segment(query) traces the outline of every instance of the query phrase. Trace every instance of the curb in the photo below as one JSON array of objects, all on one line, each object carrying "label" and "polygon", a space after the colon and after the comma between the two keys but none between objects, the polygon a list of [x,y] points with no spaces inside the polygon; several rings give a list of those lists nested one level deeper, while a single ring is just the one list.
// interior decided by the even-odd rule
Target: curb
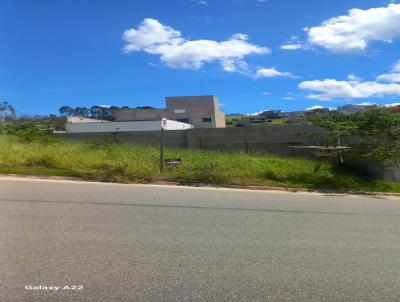
[{"label": "curb", "polygon": [[[156,181],[145,183],[139,183],[142,184],[148,184],[163,185],[176,186],[199,187],[220,188],[243,189],[258,191],[282,191],[292,193],[300,192],[305,193],[339,194],[342,195],[382,196],[393,196],[400,197],[400,193],[376,192],[370,192],[346,190],[328,190],[308,189],[302,188],[280,187],[269,186],[251,185],[242,185],[234,184],[223,186],[219,186],[207,184],[199,183],[196,184],[192,183],[183,183],[175,182],[167,180],[154,180]],[[12,174],[8,174],[0,173],[0,177],[29,178],[35,179],[56,180],[64,180],[77,181],[88,182],[109,183],[113,182],[104,182],[92,180],[85,179],[77,177],[49,176],[42,175]],[[129,183],[132,184],[139,184],[137,183]],[[124,184],[123,182],[118,184]]]}]

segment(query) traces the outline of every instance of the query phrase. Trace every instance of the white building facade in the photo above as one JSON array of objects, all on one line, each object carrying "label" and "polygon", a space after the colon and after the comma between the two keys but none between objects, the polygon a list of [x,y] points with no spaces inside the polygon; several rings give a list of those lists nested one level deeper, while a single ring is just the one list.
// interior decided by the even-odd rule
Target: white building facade
[{"label": "white building facade", "polygon": [[[84,119],[84,121],[80,121],[76,120],[70,121],[65,125],[67,133],[91,133],[114,132],[123,132],[146,131],[161,131],[161,120],[155,121],[138,121],[116,122],[94,120],[89,122],[88,119]],[[166,120],[164,130],[184,130],[193,128],[193,125],[192,125],[171,120]]]}]

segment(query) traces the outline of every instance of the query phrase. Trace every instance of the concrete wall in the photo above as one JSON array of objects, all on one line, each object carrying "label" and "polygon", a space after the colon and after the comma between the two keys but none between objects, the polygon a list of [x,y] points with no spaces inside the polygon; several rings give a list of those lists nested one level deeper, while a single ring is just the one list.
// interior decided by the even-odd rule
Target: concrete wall
[{"label": "concrete wall", "polygon": [[72,116],[67,116],[67,123],[95,123],[104,122],[108,122],[110,121],[96,119],[80,117]]},{"label": "concrete wall", "polygon": [[383,168],[383,175],[382,179],[385,179],[395,181],[400,181],[400,162],[398,162],[387,167]]},{"label": "concrete wall", "polygon": [[[323,129],[305,125],[286,125],[284,126],[270,126],[250,128],[236,128],[192,129],[181,131],[167,131],[165,141],[168,146],[176,148],[193,149],[214,150],[240,152],[267,152],[276,154],[287,155],[310,156],[311,154],[307,151],[292,150],[288,147],[291,145],[315,145],[320,143],[322,139]],[[152,145],[158,145],[160,141],[160,135],[159,131],[149,131],[145,132],[126,132],[114,133],[112,134],[122,142],[133,143],[142,143]],[[67,139],[88,140],[96,140],[110,133],[61,133],[56,136]]]},{"label": "concrete wall", "polygon": [[[112,135],[118,142],[125,143],[140,144],[158,146],[160,142],[160,131],[142,131],[140,132],[131,132],[97,133],[55,133],[56,136],[62,139],[82,141],[93,141],[100,140],[105,137]],[[186,131],[176,130],[173,130],[164,132],[165,138],[165,146],[173,148],[184,148],[188,145]]]},{"label": "concrete wall", "polygon": [[[65,125],[67,133],[94,133],[101,132],[99,133],[118,132],[129,132],[136,131],[134,132],[147,131],[159,131],[161,127],[161,121],[159,120],[157,121],[142,121],[120,122],[106,122],[104,123],[100,122],[96,123],[91,122],[77,123],[68,123]],[[183,130],[192,128],[192,125],[182,123],[175,121],[167,120],[166,130]]]},{"label": "concrete wall", "polygon": [[[249,152],[265,152],[284,155],[293,155],[293,150],[288,146],[295,145],[312,145],[319,144],[322,139],[322,134],[324,130],[318,128],[305,125],[299,126],[289,126],[267,126],[261,127],[239,128],[209,129],[193,129],[197,131],[188,131],[188,136],[189,148],[197,148],[211,150],[240,151]],[[309,151],[294,151],[296,155],[310,155]],[[311,133],[316,134],[311,137]]]},{"label": "concrete wall", "polygon": [[129,109],[125,110],[119,110],[114,113],[115,115],[115,122],[136,121],[149,121],[160,120],[165,117],[166,117],[165,110],[163,109]]},{"label": "concrete wall", "polygon": [[218,128],[224,128],[226,127],[225,114],[220,108],[219,102],[217,98],[216,97],[212,97],[214,98],[213,106],[214,104],[214,111],[215,121],[214,119],[215,127]]}]

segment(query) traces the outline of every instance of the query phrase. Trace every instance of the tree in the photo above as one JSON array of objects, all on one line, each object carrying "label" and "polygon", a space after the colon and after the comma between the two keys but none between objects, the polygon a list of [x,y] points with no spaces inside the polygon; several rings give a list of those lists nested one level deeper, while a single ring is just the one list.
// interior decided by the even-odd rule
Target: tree
[{"label": "tree", "polygon": [[[61,116],[66,116],[71,115],[69,116],[89,117],[97,119],[110,120],[115,120],[115,112],[119,110],[125,110],[131,108],[128,106],[119,107],[117,106],[102,106],[96,105],[89,108],[83,107],[78,107],[74,108],[69,106],[62,106],[59,110]],[[141,109],[149,109],[151,106],[145,106]]]},{"label": "tree", "polygon": [[14,119],[15,117],[15,110],[13,106],[7,102],[4,102],[0,103],[0,119]]},{"label": "tree", "polygon": [[115,112],[121,109],[119,108],[121,107],[115,106],[111,106],[109,109],[109,120],[115,120]]},{"label": "tree", "polygon": [[115,116],[114,115],[116,111],[120,110],[120,107],[116,106],[112,106],[108,107],[104,106],[97,106],[97,105],[91,107],[90,112],[92,118],[108,120],[114,120]]},{"label": "tree", "polygon": [[151,106],[138,106],[134,109],[157,109]]},{"label": "tree", "polygon": [[90,112],[88,108],[84,107],[77,107],[73,110],[73,114],[74,116],[83,117],[89,117],[89,112]]},{"label": "tree", "polygon": [[320,115],[316,115],[309,118],[309,121],[314,125],[330,130],[330,134],[327,138],[329,143],[339,145],[344,143],[352,148],[353,155],[378,162],[396,161],[400,161],[400,113],[394,113],[382,108],[377,108],[358,112],[351,114],[337,114],[332,116]]},{"label": "tree", "polygon": [[92,118],[101,119],[103,118],[105,114],[104,111],[104,107],[99,106],[95,105],[97,106],[92,106],[90,109],[90,113]]},{"label": "tree", "polygon": [[66,116],[73,115],[74,111],[74,109],[72,107],[68,106],[63,106],[59,108],[59,112],[61,116]]}]

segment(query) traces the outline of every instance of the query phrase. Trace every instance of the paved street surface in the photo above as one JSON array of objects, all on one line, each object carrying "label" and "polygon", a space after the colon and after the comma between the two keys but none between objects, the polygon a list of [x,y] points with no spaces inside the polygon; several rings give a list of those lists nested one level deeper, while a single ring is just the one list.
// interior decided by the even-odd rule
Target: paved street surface
[{"label": "paved street surface", "polygon": [[[167,186],[105,184],[64,181],[0,178],[0,302],[65,301],[77,302],[148,301],[230,301],[333,301],[400,301],[400,197],[349,196],[339,195],[177,187]],[[39,286],[56,286],[60,289],[31,289]]]}]

